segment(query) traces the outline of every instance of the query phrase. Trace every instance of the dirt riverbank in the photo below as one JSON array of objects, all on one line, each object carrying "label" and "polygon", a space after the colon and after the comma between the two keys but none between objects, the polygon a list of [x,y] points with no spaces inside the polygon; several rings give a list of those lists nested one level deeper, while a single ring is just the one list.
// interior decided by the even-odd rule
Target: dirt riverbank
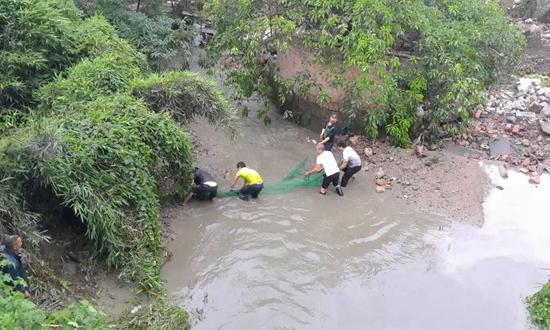
[{"label": "dirt riverbank", "polygon": [[403,200],[419,211],[438,215],[453,220],[481,225],[483,221],[482,203],[485,195],[487,182],[485,174],[478,161],[460,155],[460,151],[450,147],[432,151],[424,150],[421,156],[417,156],[414,149],[397,148],[381,142],[367,140],[361,137],[352,140],[357,140],[354,146],[358,153],[364,155],[364,170],[368,179],[365,188],[370,189],[376,189],[376,180],[382,178],[385,185],[382,193],[391,194],[394,198]]}]

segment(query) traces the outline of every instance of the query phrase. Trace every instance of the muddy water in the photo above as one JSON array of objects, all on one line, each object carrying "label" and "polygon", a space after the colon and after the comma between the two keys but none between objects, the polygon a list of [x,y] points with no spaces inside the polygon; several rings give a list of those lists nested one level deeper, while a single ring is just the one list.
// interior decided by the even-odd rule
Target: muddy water
[{"label": "muddy water", "polygon": [[[171,209],[175,239],[167,245],[174,255],[163,271],[167,291],[191,313],[195,329],[529,329],[523,302],[525,296],[535,291],[547,278],[544,267],[550,267],[550,224],[544,216],[549,214],[550,178],[544,177],[541,187],[529,186],[524,176],[512,173],[509,179],[501,182],[494,169],[489,169],[491,178],[505,190],[492,189],[485,204],[486,224],[481,228],[465,224],[455,226],[442,218],[418,213],[386,195],[374,194],[371,182],[366,182],[362,174],[345,190],[345,198],[340,198],[333,192],[321,197],[315,188],[300,189],[281,195],[262,196],[258,201],[246,202],[231,198],[221,199],[213,203],[191,203],[188,208]],[[239,160],[244,160],[262,173],[266,182],[279,180],[292,166],[307,156],[313,161],[313,144],[306,142],[308,137],[316,138],[313,132],[293,126],[279,119],[266,127],[253,117],[242,121],[242,137],[233,143],[223,134],[203,124],[193,126],[194,133],[208,150],[200,155],[199,163],[217,176],[222,187],[228,185],[222,174]]]}]

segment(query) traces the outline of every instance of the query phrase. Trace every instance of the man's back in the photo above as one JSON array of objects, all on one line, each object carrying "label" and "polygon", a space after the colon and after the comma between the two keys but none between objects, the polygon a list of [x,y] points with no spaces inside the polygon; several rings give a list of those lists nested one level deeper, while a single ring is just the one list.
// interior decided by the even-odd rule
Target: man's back
[{"label": "man's back", "polygon": [[322,165],[326,175],[329,176],[339,172],[340,171],[337,164],[336,160],[333,155],[332,152],[328,151],[323,151],[322,153],[317,156],[317,163],[318,165]]}]

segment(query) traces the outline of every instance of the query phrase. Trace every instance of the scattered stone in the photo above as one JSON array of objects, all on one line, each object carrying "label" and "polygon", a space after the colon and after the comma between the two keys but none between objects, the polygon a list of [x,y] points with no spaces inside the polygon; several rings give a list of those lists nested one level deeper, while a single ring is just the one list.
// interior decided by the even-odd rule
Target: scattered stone
[{"label": "scattered stone", "polygon": [[512,152],[510,142],[507,138],[501,138],[489,142],[489,148],[490,156],[493,157],[497,157],[497,156],[510,154]]},{"label": "scattered stone", "polygon": [[354,146],[358,144],[359,142],[360,136],[356,135],[357,136],[353,136],[349,138],[349,140],[350,144]]},{"label": "scattered stone", "polygon": [[415,148],[415,152],[416,156],[421,157],[426,157],[425,149],[423,145],[416,145]]},{"label": "scattered stone", "polygon": [[429,144],[427,148],[429,149],[427,150],[434,151],[438,149],[438,145],[434,143],[430,144]]},{"label": "scattered stone", "polygon": [[527,40],[528,46],[530,48],[538,48],[542,47],[542,39],[543,29],[538,26],[533,24],[524,33]]},{"label": "scattered stone", "polygon": [[376,188],[375,188],[377,193],[381,193],[385,192],[385,186],[378,186],[377,184]]},{"label": "scattered stone", "polygon": [[537,118],[536,114],[532,112],[522,111],[517,111],[515,114],[517,117],[529,119],[535,119]]},{"label": "scattered stone", "polygon": [[547,118],[549,118],[550,116],[550,103],[545,103],[541,111],[541,115],[542,115]]},{"label": "scattered stone", "polygon": [[533,102],[528,106],[527,110],[534,113],[540,113],[544,106],[543,104],[537,102]]},{"label": "scattered stone", "polygon": [[539,121],[541,129],[545,134],[550,135],[550,123],[540,120]]},{"label": "scattered stone", "polygon": [[531,78],[520,78],[519,81],[517,88],[519,92],[525,93],[529,91],[529,89],[536,85],[541,85],[541,79]]},{"label": "scattered stone", "polygon": [[498,185],[494,186],[499,190],[504,190],[504,188],[502,186]]},{"label": "scattered stone", "polygon": [[521,163],[521,166],[525,168],[527,168],[530,164],[530,160],[529,158],[525,158]]},{"label": "scattered stone", "polygon": [[529,183],[533,184],[537,184],[537,185],[541,183],[541,181],[540,176],[536,173],[532,173],[534,174],[531,174],[529,179]]},{"label": "scattered stone", "polygon": [[517,119],[515,116],[511,115],[506,117],[507,122],[508,122],[512,124],[516,123]]},{"label": "scattered stone", "polygon": [[375,180],[377,186],[386,186],[386,180],[381,178],[377,179],[376,178],[376,182]]},{"label": "scattered stone", "polygon": [[498,167],[499,173],[501,177],[506,179],[507,177],[508,179],[508,172],[505,166],[506,165],[500,164]]},{"label": "scattered stone", "polygon": [[381,168],[380,167],[376,173],[376,178],[379,179],[383,178],[385,175],[384,170]]},{"label": "scattered stone", "polygon": [[515,124],[512,128],[512,133],[515,134],[519,134],[522,129],[522,126],[518,124]]},{"label": "scattered stone", "polygon": [[369,147],[365,147],[364,150],[364,155],[368,157],[369,157],[373,155],[373,149]]},{"label": "scattered stone", "polygon": [[482,110],[480,109],[478,109],[475,114],[474,117],[477,119],[481,118],[482,112]]},{"label": "scattered stone", "polygon": [[529,172],[529,170],[527,168],[523,167],[522,166],[519,170],[519,172],[520,172],[524,174],[528,174]]},{"label": "scattered stone", "polygon": [[425,112],[422,105],[420,105],[417,107],[416,114],[417,118],[422,119],[420,118],[424,118],[425,114]]}]

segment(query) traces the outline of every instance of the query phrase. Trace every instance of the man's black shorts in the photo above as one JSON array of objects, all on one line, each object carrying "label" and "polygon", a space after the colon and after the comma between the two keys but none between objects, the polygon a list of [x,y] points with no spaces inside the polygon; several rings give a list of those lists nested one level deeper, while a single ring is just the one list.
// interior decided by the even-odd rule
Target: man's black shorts
[{"label": "man's black shorts", "polygon": [[327,189],[331,183],[335,186],[338,186],[339,183],[340,173],[338,172],[330,176],[326,176],[326,174],[323,175],[322,187],[325,189]]},{"label": "man's black shorts", "polygon": [[240,189],[239,194],[240,196],[246,198],[248,197],[257,198],[259,194],[263,188],[263,182],[259,184],[245,185]]},{"label": "man's black shorts", "polygon": [[356,166],[354,167],[348,167],[346,168],[342,177],[341,183],[341,187],[346,187],[349,181],[353,176],[355,174],[360,171],[362,167],[360,166]]},{"label": "man's black shorts", "polygon": [[200,185],[195,185],[192,187],[192,191],[196,199],[199,200],[204,201],[211,200],[217,196],[217,186],[212,186],[204,184]]}]

